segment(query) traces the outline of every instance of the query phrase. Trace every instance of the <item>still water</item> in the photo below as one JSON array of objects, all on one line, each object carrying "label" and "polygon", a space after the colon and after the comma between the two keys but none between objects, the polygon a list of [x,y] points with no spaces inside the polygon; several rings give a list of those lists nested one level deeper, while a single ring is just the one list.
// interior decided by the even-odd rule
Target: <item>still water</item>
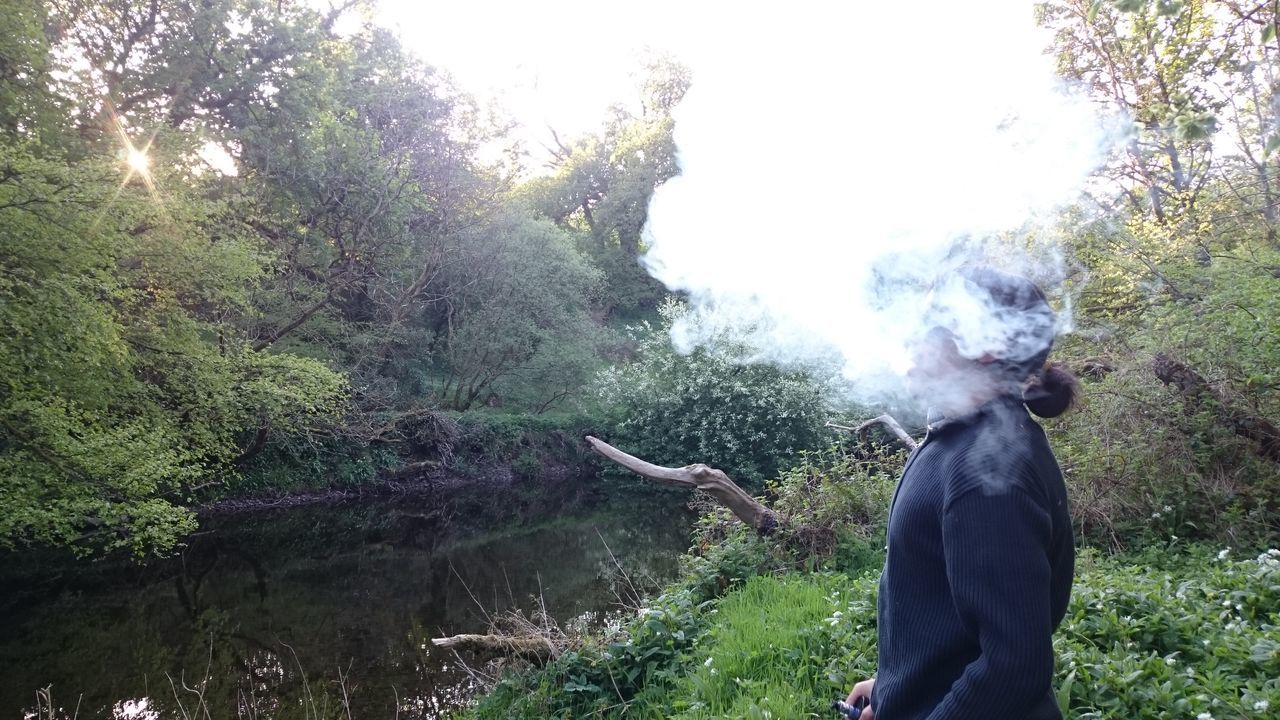
[{"label": "still water", "polygon": [[620,564],[634,584],[667,582],[675,576],[677,556],[687,548],[691,518],[676,495],[605,503],[593,515],[561,518],[540,526],[461,531],[446,525],[412,501],[378,501],[247,513],[206,522],[179,558],[142,567],[104,563],[8,576],[0,593],[0,718],[324,718],[437,718],[467,704],[477,685],[452,653],[431,647],[430,638],[487,629],[486,615],[515,607],[532,609],[538,596],[556,621],[593,621],[618,608],[627,583],[618,579]]}]

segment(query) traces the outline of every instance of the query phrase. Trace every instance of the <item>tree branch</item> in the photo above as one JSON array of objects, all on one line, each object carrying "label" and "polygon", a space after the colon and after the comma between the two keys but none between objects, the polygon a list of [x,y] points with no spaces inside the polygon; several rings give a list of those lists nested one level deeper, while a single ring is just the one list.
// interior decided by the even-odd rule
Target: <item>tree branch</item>
[{"label": "tree branch", "polygon": [[1226,397],[1215,389],[1198,373],[1188,366],[1161,353],[1152,360],[1152,368],[1157,378],[1167,385],[1175,387],[1183,397],[1188,409],[1198,409],[1208,404],[1214,418],[1240,436],[1256,442],[1259,454],[1273,462],[1280,463],[1280,428],[1265,418],[1254,415],[1229,402]]},{"label": "tree branch", "polygon": [[776,513],[763,505],[740,488],[723,471],[700,464],[693,464],[678,468],[659,466],[632,456],[592,436],[585,437],[595,452],[627,469],[640,475],[667,485],[704,491],[730,510],[741,520],[762,535],[769,535],[779,526],[779,518]]},{"label": "tree branch", "polygon": [[918,444],[891,415],[885,414],[866,421],[855,427],[850,427],[836,424],[828,421],[824,426],[853,434],[864,444],[869,444],[869,433],[871,428],[878,424],[882,425],[890,431],[900,443],[910,451],[917,450]]}]

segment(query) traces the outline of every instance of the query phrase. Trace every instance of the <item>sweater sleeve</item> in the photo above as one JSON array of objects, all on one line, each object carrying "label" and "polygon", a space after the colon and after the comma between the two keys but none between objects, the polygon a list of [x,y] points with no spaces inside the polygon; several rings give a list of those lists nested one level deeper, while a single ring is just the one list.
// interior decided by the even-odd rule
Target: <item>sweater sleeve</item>
[{"label": "sweater sleeve", "polygon": [[943,515],[943,538],[947,575],[954,605],[964,627],[977,639],[981,652],[968,666],[927,720],[947,720],[1026,717],[1050,691],[1053,666],[1049,548],[1052,524],[1048,513],[1028,493],[1015,485],[996,489],[974,488],[951,501]]}]

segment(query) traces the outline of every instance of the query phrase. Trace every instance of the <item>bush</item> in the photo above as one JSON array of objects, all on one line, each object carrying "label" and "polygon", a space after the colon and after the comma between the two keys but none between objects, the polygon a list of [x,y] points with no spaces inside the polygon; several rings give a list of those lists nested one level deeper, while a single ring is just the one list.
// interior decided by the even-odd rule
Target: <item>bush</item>
[{"label": "bush", "polygon": [[812,568],[826,566],[838,569],[852,570],[877,562],[885,533],[888,510],[904,456],[901,452],[879,460],[864,460],[850,455],[842,446],[834,445],[825,450],[802,454],[798,465],[786,471],[768,486],[773,508],[788,519],[778,538],[806,566]]},{"label": "bush", "polygon": [[1167,541],[1172,536],[1256,549],[1276,540],[1280,531],[1270,510],[1280,486],[1280,469],[1259,457],[1249,443],[1204,414],[1185,413],[1179,400],[1152,375],[1147,363],[1140,360],[1122,365],[1103,380],[1084,383],[1085,400],[1078,410],[1048,424],[1049,436],[1066,478],[1078,535],[1089,542],[1125,550]]},{"label": "bush", "polygon": [[670,344],[671,325],[688,314],[688,309],[672,301],[661,308],[662,323],[656,328],[646,323],[631,329],[636,348],[634,361],[604,370],[598,380],[600,398],[618,415],[610,441],[631,453],[655,462],[680,465],[699,461],[722,468],[738,483],[757,488],[801,451],[815,449],[825,444],[829,432],[821,427],[829,412],[822,398],[822,385],[805,372],[749,363],[750,351],[740,341],[728,336],[712,350],[701,348],[681,355]]}]

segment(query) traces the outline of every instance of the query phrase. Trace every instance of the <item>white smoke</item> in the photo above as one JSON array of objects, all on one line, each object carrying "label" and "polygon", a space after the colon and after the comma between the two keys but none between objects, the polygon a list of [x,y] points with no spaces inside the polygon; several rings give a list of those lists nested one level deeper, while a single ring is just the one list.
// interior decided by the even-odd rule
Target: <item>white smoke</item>
[{"label": "white smoke", "polygon": [[[930,281],[946,268],[975,260],[1022,272],[1049,286],[1060,277],[1061,259],[1043,224],[1055,208],[1072,201],[1117,134],[1086,99],[1055,77],[1048,36],[1035,27],[1032,2],[1010,0],[970,3],[934,0],[922,3],[793,3],[767,11],[751,5],[731,16],[690,57],[695,82],[675,114],[680,175],[662,186],[651,201],[645,264],[667,287],[688,293],[696,320],[676,326],[672,340],[683,350],[708,341],[725,326],[746,326],[762,361],[809,364],[836,356],[856,402],[884,402],[894,395],[908,337],[920,329],[918,318]],[[990,238],[1003,234],[1005,254],[992,259]]]}]

